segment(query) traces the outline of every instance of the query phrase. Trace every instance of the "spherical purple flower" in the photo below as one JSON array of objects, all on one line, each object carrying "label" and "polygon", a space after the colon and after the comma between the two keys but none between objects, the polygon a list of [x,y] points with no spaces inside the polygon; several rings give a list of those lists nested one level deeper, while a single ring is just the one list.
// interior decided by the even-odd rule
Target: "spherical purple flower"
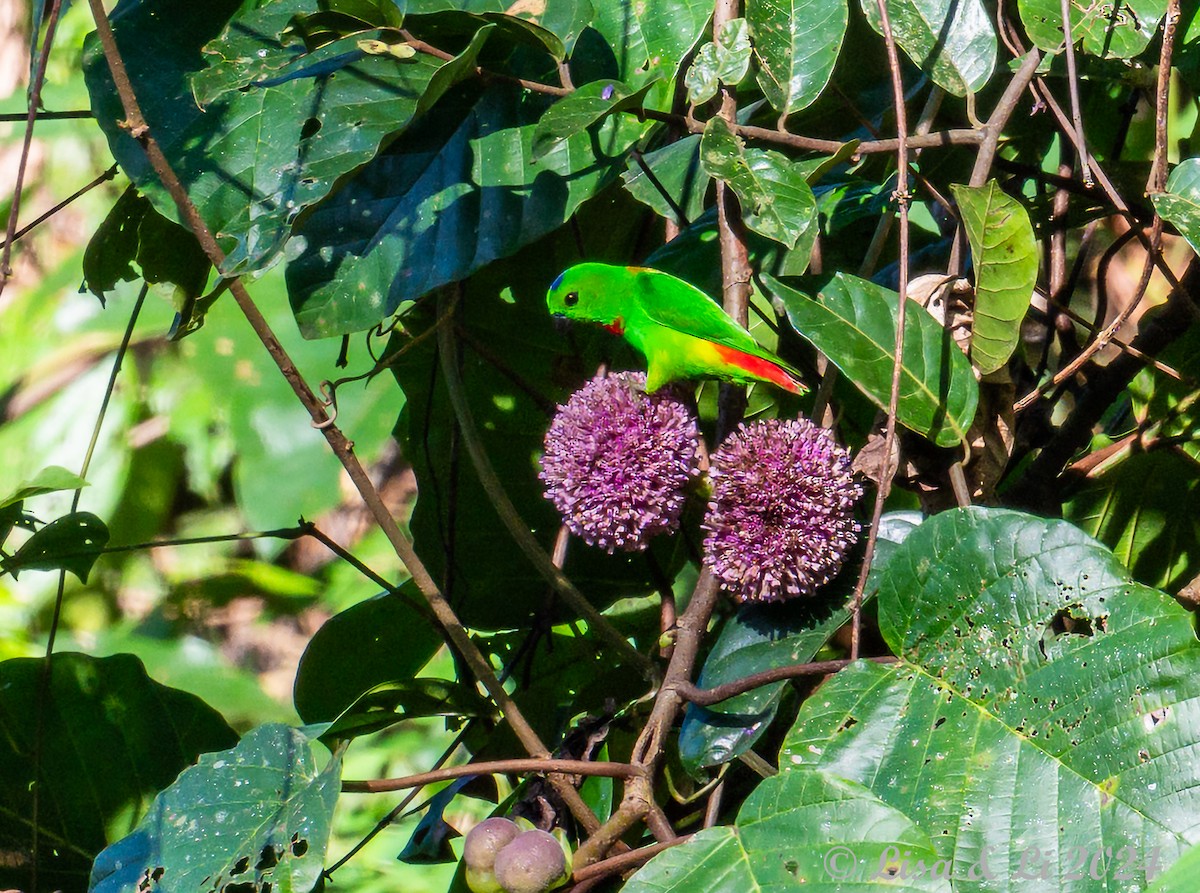
[{"label": "spherical purple flower", "polygon": [[651,536],[677,528],[688,486],[697,473],[699,433],[695,417],[677,395],[666,390],[651,394],[645,393],[646,375],[639,373],[622,373],[594,379],[576,392],[558,412],[547,433],[540,477],[546,485],[546,495],[555,505],[569,530],[590,544],[613,550],[637,551],[645,548]]},{"label": "spherical purple flower", "polygon": [[849,453],[835,443],[830,432],[806,419],[760,421],[741,425],[711,457],[712,495],[704,527],[706,531],[704,563],[737,601],[776,601],[811,594],[838,572],[860,529],[851,512],[863,489],[852,478]]}]

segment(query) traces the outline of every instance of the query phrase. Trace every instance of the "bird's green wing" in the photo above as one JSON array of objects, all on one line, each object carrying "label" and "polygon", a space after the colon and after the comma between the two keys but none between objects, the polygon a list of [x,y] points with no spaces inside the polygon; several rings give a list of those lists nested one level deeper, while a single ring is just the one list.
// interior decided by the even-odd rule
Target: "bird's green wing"
[{"label": "bird's green wing", "polygon": [[655,324],[733,348],[775,362],[790,372],[799,373],[756,342],[749,332],[735,322],[704,292],[687,282],[669,274],[648,268],[629,268],[634,277],[634,294],[647,318]]}]

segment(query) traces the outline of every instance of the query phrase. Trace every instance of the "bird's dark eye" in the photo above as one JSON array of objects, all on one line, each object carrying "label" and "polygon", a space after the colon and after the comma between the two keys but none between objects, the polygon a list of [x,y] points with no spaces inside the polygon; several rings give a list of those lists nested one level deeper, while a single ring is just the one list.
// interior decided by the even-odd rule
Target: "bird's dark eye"
[{"label": "bird's dark eye", "polygon": [[564,297],[564,304],[569,307],[575,306],[579,300],[579,296],[577,292],[569,292]]}]

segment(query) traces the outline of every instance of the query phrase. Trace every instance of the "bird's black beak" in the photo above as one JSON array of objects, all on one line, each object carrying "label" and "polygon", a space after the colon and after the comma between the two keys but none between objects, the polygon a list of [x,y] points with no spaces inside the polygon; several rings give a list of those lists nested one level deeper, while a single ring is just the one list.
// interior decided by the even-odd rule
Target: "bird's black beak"
[{"label": "bird's black beak", "polygon": [[569,331],[571,327],[571,320],[562,313],[551,313],[555,331],[561,335]]}]

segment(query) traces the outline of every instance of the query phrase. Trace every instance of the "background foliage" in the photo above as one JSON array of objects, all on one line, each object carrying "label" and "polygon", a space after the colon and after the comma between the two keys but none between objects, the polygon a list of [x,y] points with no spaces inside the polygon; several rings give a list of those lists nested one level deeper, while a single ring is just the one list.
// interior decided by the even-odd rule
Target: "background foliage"
[{"label": "background foliage", "polygon": [[[457,836],[490,812],[562,827],[576,848],[576,889],[683,890],[883,882],[925,860],[906,890],[1185,890],[1197,854],[1196,581],[1196,259],[1200,243],[1200,158],[1193,157],[1200,81],[1200,20],[1194,4],[1152,0],[1105,6],[1055,0],[800,0],[796,2],[404,0],[123,0],[0,6],[0,57],[26,60],[0,70],[0,211],[8,222],[0,281],[0,728],[0,881],[25,890],[310,890],[329,881],[358,889],[463,890]],[[556,406],[599,369],[636,367],[641,359],[606,332],[552,327],[543,296],[558,272],[583,259],[656,266],[719,296],[814,386],[803,399],[697,383],[696,404],[711,449],[737,420],[806,415],[834,429],[869,488],[859,513],[865,535],[847,567],[813,599],[743,607],[721,599],[700,569],[702,494],[679,532],[638,553],[611,555],[568,539],[536,476],[543,435]],[[412,799],[381,779],[528,755],[538,768],[411,779]],[[621,764],[629,778],[546,776],[549,756]],[[639,853],[608,861],[618,840]]]}]

